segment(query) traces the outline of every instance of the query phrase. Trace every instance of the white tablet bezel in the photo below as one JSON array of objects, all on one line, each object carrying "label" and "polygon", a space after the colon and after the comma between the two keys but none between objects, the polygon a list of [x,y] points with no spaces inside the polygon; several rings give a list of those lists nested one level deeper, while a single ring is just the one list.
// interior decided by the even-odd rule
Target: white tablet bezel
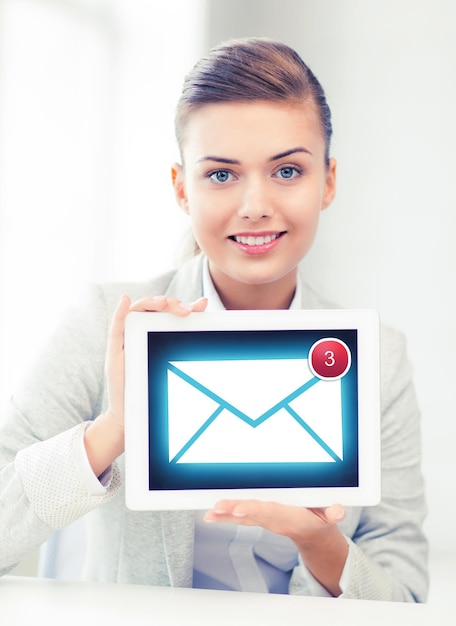
[{"label": "white tablet bezel", "polygon": [[[258,499],[312,507],[320,507],[338,503],[348,506],[372,506],[380,501],[380,407],[379,320],[376,311],[327,309],[322,310],[256,311],[230,311],[195,313],[183,318],[164,313],[131,313],[127,316],[125,334],[125,477],[127,507],[133,510],[149,510],[210,509],[219,499]],[[216,330],[326,330],[329,338],[331,329],[340,330],[349,329],[357,331],[358,394],[358,452],[359,484],[355,487],[282,487],[274,489],[215,489],[149,490],[148,332],[182,331],[209,332]]]}]

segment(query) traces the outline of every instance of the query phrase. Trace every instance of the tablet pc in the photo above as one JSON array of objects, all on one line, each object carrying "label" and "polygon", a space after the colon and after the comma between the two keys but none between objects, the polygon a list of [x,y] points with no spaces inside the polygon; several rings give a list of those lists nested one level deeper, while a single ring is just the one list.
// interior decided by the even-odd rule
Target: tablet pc
[{"label": "tablet pc", "polygon": [[127,508],[138,510],[210,509],[221,498],[253,498],[311,507],[335,504],[368,506],[377,504],[380,496],[379,320],[375,311],[337,310],[255,311],[196,312],[183,319],[166,313],[131,313],[127,316],[125,332],[125,479]]}]

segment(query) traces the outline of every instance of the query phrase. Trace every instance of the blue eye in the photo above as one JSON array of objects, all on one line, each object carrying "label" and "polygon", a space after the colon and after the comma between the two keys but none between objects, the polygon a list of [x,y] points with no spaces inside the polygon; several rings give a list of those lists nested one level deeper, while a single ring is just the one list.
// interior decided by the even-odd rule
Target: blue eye
[{"label": "blue eye", "polygon": [[291,179],[301,174],[301,171],[299,170],[295,167],[291,166],[284,166],[279,169],[277,173],[280,178],[285,179]]},{"label": "blue eye", "polygon": [[229,171],[225,170],[218,170],[209,174],[209,178],[214,182],[221,184],[228,182],[232,179],[232,175]]}]

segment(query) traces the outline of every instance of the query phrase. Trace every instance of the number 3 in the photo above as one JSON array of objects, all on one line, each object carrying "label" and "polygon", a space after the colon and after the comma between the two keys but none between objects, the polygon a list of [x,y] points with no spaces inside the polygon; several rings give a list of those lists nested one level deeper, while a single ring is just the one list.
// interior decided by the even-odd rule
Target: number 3
[{"label": "number 3", "polygon": [[335,365],[335,363],[334,352],[329,350],[325,352],[325,357],[326,355],[327,359],[325,362],[325,365],[330,367]]}]

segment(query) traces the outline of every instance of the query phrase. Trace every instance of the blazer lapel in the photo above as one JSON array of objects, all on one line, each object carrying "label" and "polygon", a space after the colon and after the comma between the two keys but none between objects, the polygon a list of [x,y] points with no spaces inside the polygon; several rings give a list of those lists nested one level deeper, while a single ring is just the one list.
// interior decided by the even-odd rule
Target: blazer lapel
[{"label": "blazer lapel", "polygon": [[166,292],[166,295],[184,302],[191,302],[201,297],[203,293],[202,276],[202,269],[205,256],[201,253],[194,257],[181,266],[172,279]]}]

